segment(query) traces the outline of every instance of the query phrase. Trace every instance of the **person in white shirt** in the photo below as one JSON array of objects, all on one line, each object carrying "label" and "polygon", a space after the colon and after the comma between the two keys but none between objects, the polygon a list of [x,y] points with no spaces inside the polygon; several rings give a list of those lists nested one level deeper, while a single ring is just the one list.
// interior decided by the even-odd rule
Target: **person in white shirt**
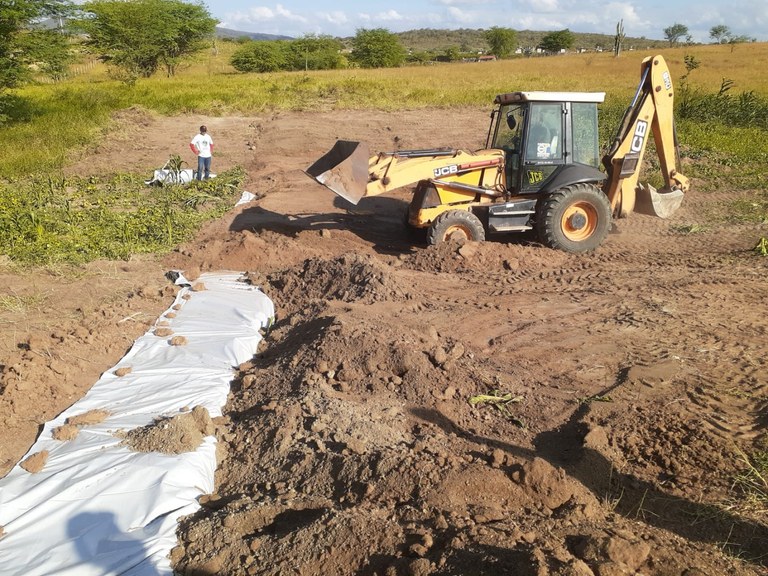
[{"label": "person in white shirt", "polygon": [[207,127],[204,125],[200,127],[200,133],[195,135],[189,145],[191,150],[197,155],[198,161],[198,165],[196,177],[199,180],[203,179],[203,173],[205,179],[208,179],[210,174],[211,161],[213,150],[213,141],[211,137],[207,132]]}]

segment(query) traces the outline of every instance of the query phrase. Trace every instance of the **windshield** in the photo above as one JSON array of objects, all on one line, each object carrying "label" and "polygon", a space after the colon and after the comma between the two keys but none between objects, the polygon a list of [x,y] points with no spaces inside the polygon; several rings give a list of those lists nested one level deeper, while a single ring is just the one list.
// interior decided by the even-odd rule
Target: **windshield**
[{"label": "windshield", "polygon": [[497,126],[491,144],[491,148],[518,150],[524,123],[524,116],[527,105],[523,104],[502,105],[499,110]]}]

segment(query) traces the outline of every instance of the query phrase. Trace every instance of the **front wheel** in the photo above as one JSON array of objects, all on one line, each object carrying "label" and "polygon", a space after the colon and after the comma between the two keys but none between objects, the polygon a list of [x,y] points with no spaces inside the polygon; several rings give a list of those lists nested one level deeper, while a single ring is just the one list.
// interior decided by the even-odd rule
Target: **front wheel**
[{"label": "front wheel", "polygon": [[575,184],[559,190],[542,199],[537,207],[536,230],[540,240],[547,246],[573,253],[587,252],[596,249],[607,236],[611,225],[611,208],[607,198],[603,192],[592,184]]},{"label": "front wheel", "polygon": [[434,221],[427,234],[427,240],[429,245],[435,245],[447,241],[452,240],[460,242],[469,241],[485,241],[485,231],[482,223],[479,218],[469,211],[463,210],[450,210],[439,215]]}]

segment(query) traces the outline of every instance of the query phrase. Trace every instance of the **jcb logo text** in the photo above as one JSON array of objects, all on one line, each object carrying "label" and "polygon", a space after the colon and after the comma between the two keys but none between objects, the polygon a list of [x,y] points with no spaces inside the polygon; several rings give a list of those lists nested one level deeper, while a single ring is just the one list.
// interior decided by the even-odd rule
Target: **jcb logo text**
[{"label": "jcb logo text", "polygon": [[634,134],[631,143],[631,152],[640,152],[643,146],[644,141],[647,134],[647,129],[648,125],[647,122],[641,120],[637,122]]},{"label": "jcb logo text", "polygon": [[438,178],[452,174],[456,174],[458,171],[458,165],[449,165],[451,166],[446,166],[434,169],[433,172],[435,177]]}]

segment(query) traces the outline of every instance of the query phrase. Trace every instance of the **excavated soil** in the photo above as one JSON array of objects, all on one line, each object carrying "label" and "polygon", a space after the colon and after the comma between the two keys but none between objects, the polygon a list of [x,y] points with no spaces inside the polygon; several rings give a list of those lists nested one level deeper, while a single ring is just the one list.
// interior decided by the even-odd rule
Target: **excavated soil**
[{"label": "excavated soil", "polygon": [[[612,576],[626,574],[696,576],[767,574],[768,524],[765,500],[748,500],[734,479],[746,469],[744,454],[768,450],[767,261],[751,250],[767,226],[731,225],[713,219],[737,193],[700,194],[695,183],[681,210],[668,222],[636,214],[619,222],[605,244],[592,254],[572,255],[547,249],[528,236],[495,237],[484,243],[428,247],[408,239],[401,223],[409,192],[364,200],[352,207],[301,173],[339,138],[366,141],[373,151],[451,145],[473,149],[483,146],[488,110],[469,108],[431,111],[288,113],[239,118],[158,118],[138,109],[124,112],[100,144],[70,166],[78,171],[152,170],[183,149],[202,120],[216,141],[215,171],[242,164],[250,175],[246,188],[258,198],[206,227],[196,239],[163,258],[94,263],[76,274],[0,269],[8,293],[35,304],[0,312],[0,475],[23,457],[44,422],[73,403],[124,354],[173,299],[176,288],[164,278],[164,271],[242,270],[275,301],[278,319],[255,356],[237,370],[224,415],[212,421],[221,451],[215,493],[201,497],[202,510],[182,522],[172,560],[179,574],[424,576],[431,575]],[[190,428],[199,435],[210,429],[204,418]],[[174,435],[170,452],[191,449]],[[139,449],[164,450],[166,440]]]}]

